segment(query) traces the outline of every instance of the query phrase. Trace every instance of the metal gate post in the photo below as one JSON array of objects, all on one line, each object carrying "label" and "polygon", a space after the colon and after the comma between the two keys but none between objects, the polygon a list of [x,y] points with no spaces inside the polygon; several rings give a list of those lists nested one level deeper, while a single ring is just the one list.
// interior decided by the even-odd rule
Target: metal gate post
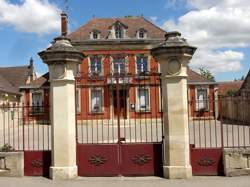
[{"label": "metal gate post", "polygon": [[162,76],[161,75],[162,82],[161,80],[163,103],[163,108],[164,134],[164,164],[163,169],[164,177],[173,179],[176,178],[187,178],[192,176],[192,171],[189,156],[189,143],[188,120],[187,86],[187,64],[192,57],[196,49],[197,48],[189,46],[185,39],[181,38],[181,34],[177,32],[171,32],[166,34],[166,41],[162,44],[151,51],[153,56],[157,59],[161,66]]},{"label": "metal gate post", "polygon": [[53,45],[44,51],[40,52],[39,54],[43,61],[49,66],[50,80],[50,105],[51,103],[50,111],[52,130],[52,165],[50,169],[50,177],[53,179],[69,179],[77,177],[76,152],[76,143],[75,136],[76,138],[75,117],[75,77],[78,63],[79,64],[82,62],[84,55],[73,47],[70,42],[71,41],[64,36],[55,39]]}]

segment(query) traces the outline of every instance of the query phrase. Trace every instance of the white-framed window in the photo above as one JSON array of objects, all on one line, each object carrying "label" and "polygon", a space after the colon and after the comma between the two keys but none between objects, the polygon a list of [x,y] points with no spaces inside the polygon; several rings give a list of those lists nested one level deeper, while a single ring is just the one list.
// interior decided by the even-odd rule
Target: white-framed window
[{"label": "white-framed window", "polygon": [[104,108],[104,103],[103,99],[104,95],[103,90],[102,88],[94,88],[96,89],[91,89],[90,92],[90,111],[93,113],[99,113],[103,112]]},{"label": "white-framed window", "polygon": [[43,93],[40,91],[34,91],[31,96],[32,98],[32,112],[33,114],[42,113],[43,111]]},{"label": "white-framed window", "polygon": [[196,110],[198,111],[202,110],[206,110],[206,112],[209,108],[209,102],[208,93],[209,89],[206,87],[196,87]]},{"label": "white-framed window", "polygon": [[147,31],[144,29],[142,28],[138,30],[137,33],[137,38],[139,39],[143,39],[147,38]]},{"label": "white-framed window", "polygon": [[91,39],[95,40],[100,39],[100,31],[96,30],[92,30],[94,31],[90,32],[90,39]]},{"label": "white-framed window", "polygon": [[150,111],[150,89],[146,87],[141,87],[143,88],[137,88],[137,90],[136,107],[137,111],[145,112]]},{"label": "white-framed window", "polygon": [[90,73],[98,74],[99,75],[103,73],[102,61],[102,57],[100,56],[90,56],[89,59],[89,69]]},{"label": "white-framed window", "polygon": [[81,89],[77,88],[79,89],[76,89],[76,112],[79,113],[81,112]]},{"label": "white-framed window", "polygon": [[98,33],[97,32],[93,32],[93,39],[98,39]]},{"label": "white-framed window", "polygon": [[124,34],[123,27],[122,28],[121,24],[116,24],[115,26],[114,24],[115,36],[116,39],[120,39],[124,38]]},{"label": "white-framed window", "polygon": [[42,105],[43,101],[43,96],[42,92],[33,92],[32,95],[32,105],[34,106],[38,106]]},{"label": "white-framed window", "polygon": [[124,57],[113,57],[113,72],[116,74],[125,74],[126,72],[126,58]]},{"label": "white-framed window", "polygon": [[149,72],[149,66],[148,57],[144,56],[137,56],[136,59],[136,73],[141,74],[139,73],[144,73]]}]

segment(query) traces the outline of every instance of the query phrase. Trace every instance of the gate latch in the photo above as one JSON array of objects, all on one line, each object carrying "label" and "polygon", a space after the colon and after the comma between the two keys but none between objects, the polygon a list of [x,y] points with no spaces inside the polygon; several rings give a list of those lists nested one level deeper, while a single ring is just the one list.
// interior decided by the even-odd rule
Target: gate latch
[{"label": "gate latch", "polygon": [[122,141],[125,142],[126,141],[125,137],[120,137],[119,140],[121,143]]}]

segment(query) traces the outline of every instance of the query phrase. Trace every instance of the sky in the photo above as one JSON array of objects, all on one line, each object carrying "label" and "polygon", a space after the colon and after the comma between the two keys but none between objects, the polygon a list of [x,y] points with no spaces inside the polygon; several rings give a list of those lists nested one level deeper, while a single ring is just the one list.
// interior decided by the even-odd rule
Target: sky
[{"label": "sky", "polygon": [[37,53],[47,48],[51,42],[60,32],[60,15],[61,11],[67,9],[69,16],[69,30],[73,31],[84,24],[94,16],[98,18],[105,17],[121,17],[129,15],[139,16],[143,15],[147,19],[167,31],[172,31],[176,30],[182,33],[182,37],[186,38],[191,45],[199,47],[190,63],[190,67],[197,71],[201,67],[208,69],[212,72],[217,81],[227,81],[237,79],[248,73],[250,66],[250,4],[249,0],[0,0],[0,66],[16,66],[28,64],[31,56],[34,60],[36,70],[39,76],[48,71],[47,66],[42,62]]}]

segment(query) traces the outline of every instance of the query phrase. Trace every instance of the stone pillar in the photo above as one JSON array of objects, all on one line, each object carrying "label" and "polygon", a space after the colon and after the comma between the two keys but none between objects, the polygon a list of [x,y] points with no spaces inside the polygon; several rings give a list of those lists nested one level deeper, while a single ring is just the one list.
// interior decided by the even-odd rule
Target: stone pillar
[{"label": "stone pillar", "polygon": [[190,163],[189,148],[188,116],[187,81],[187,66],[189,61],[192,57],[196,49],[197,48],[189,46],[185,39],[181,38],[181,34],[177,32],[171,32],[166,35],[166,41],[162,44],[152,49],[152,54],[158,61],[160,63],[162,76],[161,75],[162,83],[163,111],[164,131],[164,164],[163,169],[165,178],[176,179],[182,179],[192,177],[192,171]]},{"label": "stone pillar", "polygon": [[42,59],[49,67],[50,85],[50,113],[52,129],[52,165],[50,169],[50,177],[53,179],[71,179],[77,177],[76,152],[75,107],[75,76],[78,64],[82,62],[83,58],[83,54],[79,52],[71,45],[70,40],[63,36],[55,39],[51,47],[39,53],[39,55]]}]

